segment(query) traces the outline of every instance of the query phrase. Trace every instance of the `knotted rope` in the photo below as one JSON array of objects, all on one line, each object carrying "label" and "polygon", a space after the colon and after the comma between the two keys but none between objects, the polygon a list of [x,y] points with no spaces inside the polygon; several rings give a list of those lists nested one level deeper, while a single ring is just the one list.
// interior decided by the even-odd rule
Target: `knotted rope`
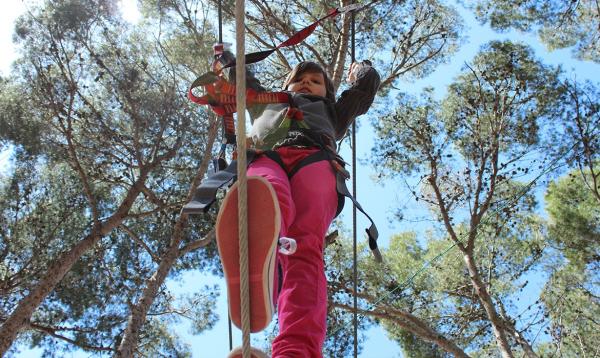
[{"label": "knotted rope", "polygon": [[245,5],[244,0],[236,0],[235,5],[236,39],[236,86],[237,132],[237,144],[238,204],[238,222],[239,244],[240,268],[240,291],[242,335],[242,350],[243,358],[250,358],[250,313],[248,269],[248,231],[247,200],[246,151],[246,131],[245,127],[246,93],[245,50]]}]

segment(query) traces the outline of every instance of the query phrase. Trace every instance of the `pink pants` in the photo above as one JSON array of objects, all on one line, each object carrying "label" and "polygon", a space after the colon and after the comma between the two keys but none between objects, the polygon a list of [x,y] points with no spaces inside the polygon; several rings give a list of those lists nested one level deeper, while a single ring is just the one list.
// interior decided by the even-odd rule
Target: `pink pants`
[{"label": "pink pants", "polygon": [[[293,238],[297,243],[297,251],[289,256],[278,254],[278,260],[281,266],[283,275],[278,301],[279,335],[275,338],[272,348],[273,358],[305,358],[322,357],[322,349],[326,334],[327,298],[327,284],[324,271],[323,251],[324,247],[324,238],[337,210],[337,195],[335,174],[328,160],[310,164],[302,168],[290,179],[280,165],[265,156],[260,156],[248,167],[248,175],[256,175],[264,177],[272,184],[277,194],[282,215],[281,236]],[[298,161],[319,150],[284,147],[277,150],[287,170],[290,171]]]}]

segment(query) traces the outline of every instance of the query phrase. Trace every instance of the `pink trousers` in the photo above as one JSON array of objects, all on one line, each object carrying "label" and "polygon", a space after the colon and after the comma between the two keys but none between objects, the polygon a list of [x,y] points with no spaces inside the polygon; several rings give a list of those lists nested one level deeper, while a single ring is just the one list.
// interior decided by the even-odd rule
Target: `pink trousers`
[{"label": "pink trousers", "polygon": [[[278,261],[281,266],[283,277],[278,299],[279,334],[272,343],[272,358],[305,358],[322,357],[322,349],[326,334],[327,298],[327,284],[324,271],[323,251],[324,247],[324,238],[337,210],[337,195],[335,174],[328,160],[310,164],[302,168],[290,179],[280,165],[264,155],[254,160],[248,169],[248,175],[257,175],[266,178],[273,186],[277,194],[282,215],[281,236],[293,238],[297,243],[297,251],[289,256],[278,254]],[[277,150],[288,172],[302,159],[319,150],[288,147],[284,147]]]}]

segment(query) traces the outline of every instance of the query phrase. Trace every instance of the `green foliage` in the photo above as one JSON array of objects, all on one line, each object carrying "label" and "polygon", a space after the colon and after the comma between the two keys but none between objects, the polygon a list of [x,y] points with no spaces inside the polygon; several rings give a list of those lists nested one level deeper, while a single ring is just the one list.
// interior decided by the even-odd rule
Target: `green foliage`
[{"label": "green foliage", "polygon": [[598,353],[597,343],[599,338],[597,317],[600,313],[600,204],[594,192],[584,182],[590,178],[590,171],[579,172],[574,171],[549,184],[545,198],[549,221],[547,240],[557,250],[548,262],[549,276],[540,298],[544,306],[544,317],[548,320],[544,333],[551,337],[551,341],[545,344],[543,350],[549,354],[559,351],[563,357],[576,357]]},{"label": "green foliage", "polygon": [[510,151],[512,155],[536,143],[539,139],[538,124],[550,110],[557,95],[559,70],[550,68],[535,59],[531,49],[524,45],[507,42],[498,42],[494,41],[484,46],[472,62],[450,87],[445,104],[444,120],[447,133],[464,156],[480,155],[485,152],[493,151],[496,146],[502,151]]},{"label": "green foliage", "polygon": [[398,330],[398,337],[396,338],[402,347],[403,354],[408,357],[415,358],[438,358],[447,357],[442,350],[438,348],[435,344],[425,342],[410,332],[405,330]]},{"label": "green foliage", "polygon": [[492,27],[497,30],[505,30],[513,28],[523,31],[537,31],[541,40],[550,49],[574,47],[574,53],[578,59],[598,62],[600,57],[600,30],[597,26],[600,12],[597,2],[593,0],[571,1],[565,0],[543,1],[528,0],[522,1],[498,0],[479,0],[475,2],[465,2],[465,5],[474,10],[477,17],[481,22],[489,22]]},{"label": "green foliage", "polygon": [[[33,315],[30,327],[13,349],[29,345],[43,348],[46,356],[59,356],[79,348],[96,355],[111,354],[122,338],[127,319],[172,241],[178,214],[207,141],[208,116],[184,99],[189,82],[208,69],[216,35],[215,2],[178,0],[140,1],[143,18],[135,27],[119,18],[117,1],[48,0],[18,20],[14,34],[22,55],[10,77],[0,79],[0,144],[14,146],[13,170],[5,175],[0,186],[0,316],[6,317],[43,275],[50,262],[91,233],[94,224],[112,216],[141,177],[141,191],[119,225],[85,253]],[[419,99],[399,93],[396,104],[385,109],[376,127],[380,139],[373,155],[383,178],[406,174],[418,205],[423,203],[439,223],[423,238],[414,233],[400,233],[391,239],[384,267],[372,263],[363,245],[359,249],[359,350],[368,326],[380,323],[410,357],[447,357],[439,342],[442,337],[475,356],[498,355],[489,319],[472,279],[479,274],[505,326],[524,330],[527,324],[515,313],[515,299],[527,284],[527,274],[548,258],[544,224],[533,212],[537,204],[526,182],[534,174],[535,160],[522,159],[538,150],[549,124],[561,123],[552,148],[578,146],[572,157],[584,169],[597,162],[598,94],[593,84],[559,83],[561,71],[541,63],[527,46],[506,41],[488,43],[452,84],[444,101],[435,101],[432,90],[426,90]],[[548,211],[555,222],[548,230],[548,241],[560,250],[541,298],[551,323],[548,333],[553,341],[539,346],[539,352],[550,352],[564,342],[565,356],[575,356],[585,349],[591,352],[598,337],[593,329],[598,312],[597,271],[597,205],[588,185],[553,183],[548,194]],[[462,21],[456,10],[444,1],[381,1],[362,10],[357,19],[357,57],[373,59],[383,76],[382,95],[390,94],[399,79],[424,78],[456,52],[462,41]],[[598,31],[580,31],[594,28],[592,2],[563,3],[482,1],[475,5],[482,22],[489,18],[495,28],[539,29],[542,39],[554,48],[578,44],[581,58],[596,60]],[[179,298],[162,285],[152,304],[137,347],[139,355],[189,357],[190,349],[168,328],[184,317],[192,322],[193,335],[215,325],[215,287],[203,287]],[[320,24],[315,34],[293,49],[283,49],[257,69],[267,85],[278,84],[294,62],[310,59],[321,63],[340,83],[348,54],[348,23],[340,17]],[[248,50],[270,48],[340,3],[332,1],[282,1],[247,1]],[[352,350],[351,281],[352,271],[349,242],[341,238],[327,250],[331,308],[325,356],[348,356]],[[186,270],[202,270],[221,274],[214,244],[182,255],[170,269],[169,278],[178,280]],[[210,215],[190,223],[178,248],[196,243],[208,233],[215,218]],[[231,25],[233,0],[223,2],[225,23]],[[466,264],[466,258],[475,259],[475,273]],[[524,340],[536,341],[532,333],[523,331]],[[424,339],[425,327],[438,334]],[[415,316],[416,323],[407,319],[406,312]]]},{"label": "green foliage", "polygon": [[82,232],[88,227],[89,223],[84,213],[86,208],[85,198],[81,195],[82,189],[73,172],[66,165],[56,165],[52,169],[39,165],[37,158],[21,153],[16,154],[20,160],[15,161],[13,173],[3,179],[0,189],[1,227],[0,243],[1,263],[0,261],[1,303],[2,315],[6,315],[26,292],[26,288],[37,280],[44,273],[50,259],[78,240]]},{"label": "green foliage", "polygon": [[563,357],[578,357],[597,354],[599,352],[597,343],[600,336],[598,329],[598,318],[600,314],[600,288],[598,283],[600,278],[598,272],[600,267],[597,262],[586,267],[570,263],[557,265],[548,280],[541,295],[541,300],[544,305],[544,316],[549,319],[549,323],[544,332],[553,339],[547,344],[546,349],[549,353],[559,351]]},{"label": "green foliage", "polygon": [[[600,263],[600,203],[590,190],[586,187],[580,175],[576,172],[572,172],[555,182],[550,183],[546,194],[547,210],[551,220],[548,236],[549,241],[558,248],[568,258],[572,265],[582,268],[589,264]],[[589,177],[589,172],[583,174]]]},{"label": "green foliage", "polygon": [[35,114],[30,107],[20,99],[27,98],[26,86],[16,84],[12,82],[7,78],[0,78],[0,110],[0,149],[10,144],[18,145],[31,154],[38,154],[42,149],[41,135],[40,133],[43,129],[42,121]]},{"label": "green foliage", "polygon": [[[324,348],[325,356],[332,358],[351,355],[354,351],[354,325],[353,312],[349,311],[347,307],[353,307],[352,284],[353,271],[352,258],[352,244],[347,239],[339,237],[334,240],[327,248],[325,252],[326,274],[329,285],[328,292],[330,302],[327,321],[327,335]],[[359,314],[357,318],[358,332],[358,350],[360,354],[365,336],[364,332],[372,323],[369,317]],[[359,291],[364,291],[366,282],[359,279],[358,285]],[[365,308],[364,302],[359,301],[359,308]],[[363,251],[363,247],[358,250]]]},{"label": "green foliage", "polygon": [[[431,236],[419,240],[403,234],[393,238],[385,255],[389,277],[384,280],[374,275],[367,280],[372,286],[367,291],[387,288],[387,292],[376,293],[374,297],[387,297],[384,304],[413,314],[444,337],[449,337],[460,347],[482,355],[498,353],[496,338],[492,332],[492,321],[489,305],[493,305],[510,340],[519,338],[513,333],[528,326],[516,312],[520,293],[528,283],[527,275],[544,261],[546,247],[544,222],[533,214],[537,204],[530,184],[522,181],[536,174],[535,168],[542,169],[544,165],[522,159],[540,151],[544,144],[540,139],[549,123],[557,116],[554,107],[564,94],[559,78],[560,70],[548,67],[536,60],[528,47],[510,42],[492,42],[486,45],[449,87],[448,94],[441,104],[434,100],[431,89],[425,90],[419,99],[401,94],[394,112],[374,124],[381,142],[372,150],[383,177],[394,177],[400,172],[408,176],[415,201],[424,205],[440,225],[431,230]],[[420,335],[418,327],[398,329],[398,319],[391,318],[383,326],[405,346],[412,346],[411,337]],[[530,343],[535,337],[524,331],[519,339]],[[525,342],[516,350],[529,348]]]},{"label": "green foliage", "polygon": [[557,121],[553,123],[547,142],[547,151],[566,163],[569,168],[577,167],[580,171],[579,176],[587,190],[591,191],[592,195],[600,202],[600,190],[598,165],[600,157],[600,90],[591,82],[579,83],[572,81],[563,81],[561,99],[557,103],[554,110]]},{"label": "green foliage", "polygon": [[168,323],[161,319],[149,319],[145,326],[139,341],[141,341],[138,349],[141,356],[154,357],[192,358],[189,344],[181,341],[177,336],[173,334],[167,326]]},{"label": "green foliage", "polygon": [[[389,73],[390,77],[384,80],[384,86],[391,81],[400,76],[409,79],[423,78],[431,73],[441,64],[446,62],[457,50],[463,39],[463,25],[462,20],[454,7],[446,2],[440,1],[425,1],[412,0],[408,1],[384,1],[364,11],[364,19],[357,24],[357,42],[359,46],[361,56],[375,60],[376,66],[385,74]],[[389,58],[378,55],[383,52],[390,54]]]},{"label": "green foliage", "polygon": [[[429,74],[440,64],[446,62],[449,56],[456,52],[461,41],[462,21],[453,7],[441,1],[423,1],[412,0],[403,2],[393,1],[378,1],[376,6],[368,6],[358,13],[356,24],[356,52],[357,60],[369,59],[375,63],[383,77],[382,91],[386,91],[400,78],[421,78]],[[258,67],[259,76],[268,89],[279,87],[288,71],[298,62],[308,60],[320,63],[333,78],[337,88],[342,82],[342,75],[349,62],[349,24],[348,17],[339,16],[334,19],[322,22],[316,29],[314,34],[294,48],[282,48]],[[247,40],[248,52],[267,49],[282,42],[295,32],[307,26],[326,14],[332,9],[339,7],[341,3],[334,1],[314,1],[279,0],[270,2],[246,1],[246,23],[249,30]],[[222,4],[225,26],[234,26],[233,0]],[[217,8],[217,1],[212,1],[213,8]],[[344,64],[338,61],[345,59]]]}]

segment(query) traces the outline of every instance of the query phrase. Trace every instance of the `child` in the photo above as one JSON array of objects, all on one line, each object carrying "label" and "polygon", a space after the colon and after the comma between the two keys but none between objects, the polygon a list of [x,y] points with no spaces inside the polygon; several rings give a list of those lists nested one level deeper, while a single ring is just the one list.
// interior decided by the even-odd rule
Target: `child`
[{"label": "child", "polygon": [[[331,161],[336,155],[336,141],[341,140],[356,117],[367,112],[373,101],[380,83],[379,73],[366,62],[351,64],[348,79],[351,85],[335,102],[334,86],[326,72],[315,62],[303,62],[297,65],[288,76],[283,87],[289,95],[289,103],[263,105],[249,108],[253,124],[250,135],[256,147],[267,151],[258,155],[248,166],[249,215],[252,215],[251,190],[259,181],[256,177],[267,179],[274,192],[280,210],[266,209],[271,214],[261,215],[263,221],[275,220],[273,227],[275,238],[291,238],[298,244],[295,253],[287,255],[279,253],[277,259],[279,270],[273,270],[274,245],[266,244],[261,254],[251,254],[250,260],[266,273],[262,280],[270,280],[279,273],[279,287],[273,290],[270,282],[259,282],[251,275],[251,300],[270,300],[271,289],[278,302],[279,334],[273,342],[272,357],[321,357],[326,333],[327,298],[327,284],[324,271],[324,237],[339,208],[338,193],[336,189],[336,172]],[[239,279],[226,268],[238,266],[235,260],[227,257],[236,255],[221,251],[229,291],[239,286]],[[225,201],[218,219],[226,222],[237,221],[236,210],[222,210],[232,201]],[[231,243],[238,238],[224,238],[227,234],[217,232],[220,250]],[[257,90],[264,90],[249,72],[248,86]],[[257,285],[265,289],[257,295],[252,286]],[[269,302],[265,302],[265,315],[269,315]],[[255,213],[249,222],[258,220]],[[249,233],[249,246],[254,245]]]}]

